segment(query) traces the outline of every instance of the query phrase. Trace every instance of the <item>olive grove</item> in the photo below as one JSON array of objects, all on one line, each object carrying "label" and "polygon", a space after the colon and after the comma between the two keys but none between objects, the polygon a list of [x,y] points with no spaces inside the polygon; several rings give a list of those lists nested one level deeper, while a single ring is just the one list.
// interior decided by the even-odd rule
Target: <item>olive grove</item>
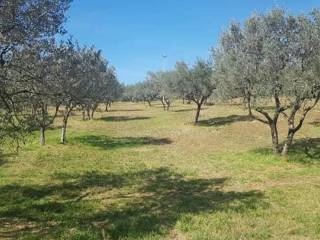
[{"label": "olive grove", "polygon": [[62,122],[61,143],[65,143],[68,119],[72,111],[80,108],[87,113],[88,119],[92,119],[99,103],[105,102],[109,104],[120,96],[122,87],[118,81],[115,70],[102,55],[101,51],[94,48],[82,47],[75,41],[71,39],[57,43],[56,36],[65,34],[64,24],[65,20],[65,13],[72,2],[68,0],[11,0],[0,2],[0,139],[4,140],[11,139],[17,143],[27,134],[38,128],[40,132],[40,144],[45,145],[45,131],[53,122],[60,112],[62,113]]},{"label": "olive grove", "polygon": [[[56,40],[66,33],[64,26],[66,19],[65,15],[71,4],[71,0],[11,0],[0,2],[0,140],[12,140],[18,144],[29,133],[35,130],[40,133],[39,144],[44,145],[46,141],[45,133],[58,117],[61,125],[61,143],[66,143],[69,117],[73,111],[81,111],[83,120],[93,119],[101,103],[107,112],[113,102],[120,99],[133,102],[142,101],[152,106],[153,101],[160,101],[164,110],[169,111],[172,104],[178,98],[192,102],[196,105],[194,122],[198,123],[202,107],[213,94],[224,99],[240,99],[248,111],[250,117],[268,126],[270,130],[273,152],[287,156],[296,133],[301,129],[308,114],[318,104],[320,97],[320,10],[314,10],[308,14],[292,15],[281,9],[276,8],[265,14],[254,14],[242,24],[234,22],[222,33],[217,47],[213,49],[210,60],[197,60],[192,66],[182,61],[177,61],[174,69],[167,71],[148,72],[144,80],[133,85],[124,86],[119,82],[115,69],[103,55],[101,50],[92,47],[84,47],[71,38],[60,42]],[[286,121],[286,134],[284,143],[280,143],[278,124],[280,118]]]},{"label": "olive grove", "polygon": [[[42,64],[51,60],[46,57],[46,54],[49,50],[53,37],[57,34],[62,34],[65,32],[63,25],[65,18],[65,13],[70,5],[70,0],[64,0],[56,1],[50,0],[13,0],[9,1],[1,1],[0,6],[0,138],[2,139],[10,137],[18,143],[21,138],[33,125],[34,121],[30,121],[32,117],[27,111],[32,106],[37,109],[43,107],[44,103],[35,104],[37,95],[32,90],[38,91],[37,89],[44,79],[43,74],[46,68]],[[34,72],[36,66],[40,67]],[[33,85],[33,90],[29,87]],[[36,53],[37,47],[39,51]],[[47,125],[43,123],[39,125]]]}]

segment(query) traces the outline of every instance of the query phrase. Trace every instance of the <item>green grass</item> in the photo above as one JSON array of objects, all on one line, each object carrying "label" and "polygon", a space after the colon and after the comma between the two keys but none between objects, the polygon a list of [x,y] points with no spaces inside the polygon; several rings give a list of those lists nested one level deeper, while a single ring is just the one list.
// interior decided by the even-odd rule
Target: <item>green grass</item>
[{"label": "green grass", "polygon": [[[320,239],[320,129],[317,123],[318,111],[311,113],[303,128],[297,135],[293,150],[287,160],[274,156],[270,149],[270,135],[268,127],[258,122],[247,119],[243,110],[237,106],[218,105],[205,107],[201,114],[201,121],[198,126],[193,126],[194,106],[176,103],[169,112],[164,112],[158,103],[151,107],[142,104],[115,103],[110,112],[99,112],[93,121],[82,121],[80,114],[71,117],[67,145],[59,145],[59,124],[62,119],[57,119],[55,126],[47,132],[47,145],[43,147],[38,146],[36,133],[17,155],[7,152],[0,158],[0,239],[103,239],[102,235],[104,231],[107,239],[135,239],[154,240],[159,239],[192,240],[279,239]],[[280,121],[280,133],[285,135],[285,125]]]}]

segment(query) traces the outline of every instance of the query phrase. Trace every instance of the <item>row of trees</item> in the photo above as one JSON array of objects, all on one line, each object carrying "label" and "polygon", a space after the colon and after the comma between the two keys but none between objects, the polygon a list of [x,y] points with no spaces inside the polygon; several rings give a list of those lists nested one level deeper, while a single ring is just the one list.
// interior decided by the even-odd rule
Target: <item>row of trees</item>
[{"label": "row of trees", "polygon": [[[244,24],[234,23],[221,35],[218,47],[212,51],[212,61],[198,60],[191,68],[185,62],[177,62],[174,70],[169,72],[149,73],[145,81],[126,88],[125,100],[141,100],[150,102],[151,100],[181,98],[195,102],[197,106],[195,120],[197,124],[202,105],[215,90],[217,96],[224,100],[238,98],[243,99],[243,104],[248,110],[249,117],[269,126],[270,130],[274,153],[278,154],[287,155],[295,134],[302,126],[307,115],[318,103],[320,96],[320,10],[315,10],[308,14],[291,15],[280,9],[275,9],[266,14],[255,14],[244,22]],[[279,117],[285,118],[287,125],[287,136],[283,145],[279,145],[278,126]]]},{"label": "row of trees", "polygon": [[190,67],[183,61],[177,62],[175,70],[166,72],[149,72],[145,81],[129,86],[127,86],[124,92],[123,99],[129,101],[147,101],[151,107],[151,101],[160,100],[163,106],[164,110],[169,110],[172,101],[177,98],[181,98],[189,102],[192,101],[197,105],[195,120],[195,124],[198,122],[201,108],[216,88],[216,84],[213,78],[213,70],[211,62],[199,59],[194,65]]},{"label": "row of trees", "polygon": [[174,77],[174,72],[167,71],[169,72],[148,72],[145,81],[132,85],[126,87],[122,97],[126,101],[142,101],[147,102],[151,107],[151,102],[158,100],[162,103],[164,110],[169,110],[171,104],[171,100],[173,97],[171,89]]},{"label": "row of trees", "polygon": [[1,2],[0,11],[0,139],[8,139],[8,137],[16,141],[20,140],[25,134],[36,129],[40,130],[40,144],[45,145],[45,131],[51,125],[58,114],[62,114],[62,120],[61,143],[65,143],[68,120],[72,110],[83,110],[83,119],[92,119],[99,103],[109,104],[121,95],[122,88],[117,79],[115,71],[103,57],[101,51],[91,47],[80,47],[78,43],[70,39],[64,42],[57,43],[55,39],[58,34],[64,34],[63,24],[65,20],[65,13],[71,4],[69,0],[12,0]]}]

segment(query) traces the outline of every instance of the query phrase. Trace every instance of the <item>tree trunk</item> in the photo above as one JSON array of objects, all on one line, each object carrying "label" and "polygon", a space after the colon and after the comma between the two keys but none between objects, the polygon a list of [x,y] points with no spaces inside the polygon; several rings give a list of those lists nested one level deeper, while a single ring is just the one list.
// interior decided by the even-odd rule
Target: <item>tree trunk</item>
[{"label": "tree trunk", "polygon": [[166,106],[166,110],[169,111],[170,105],[170,100],[169,99],[165,99],[164,97],[164,99]]},{"label": "tree trunk", "polygon": [[108,112],[108,104],[109,103],[105,104],[105,111]]},{"label": "tree trunk", "polygon": [[284,145],[282,149],[281,155],[285,157],[287,157],[289,148],[291,145],[293,141],[293,139],[295,132],[289,129],[288,133],[287,138]]},{"label": "tree trunk", "polygon": [[88,120],[92,119],[91,118],[90,113],[90,108],[88,106],[86,111]]},{"label": "tree trunk", "polygon": [[201,109],[201,104],[197,104],[197,107],[195,119],[195,124],[198,123],[199,118]]},{"label": "tree trunk", "polygon": [[185,104],[185,98],[182,98],[182,104]]},{"label": "tree trunk", "polygon": [[149,100],[147,100],[149,106],[151,107],[151,101]]},{"label": "tree trunk", "polygon": [[270,128],[271,132],[272,141],[273,149],[273,153],[278,155],[280,153],[279,148],[279,141],[278,134],[277,123],[280,112],[278,111],[275,112],[273,117],[272,117],[266,112],[260,109],[255,108],[255,112],[256,111],[261,114],[266,118],[266,120],[260,119],[258,116],[257,118],[254,114],[252,117],[257,120],[265,124],[268,124]]},{"label": "tree trunk", "polygon": [[303,111],[303,113],[301,116],[297,126],[295,126],[295,116],[300,107],[300,106],[297,101],[297,103],[292,110],[292,111],[289,118],[288,119],[288,131],[287,138],[282,149],[281,155],[285,157],[287,157],[289,149],[293,141],[293,138],[295,134],[302,126],[304,121],[307,114],[317,103],[319,99],[318,97],[315,101],[313,106],[305,108]]},{"label": "tree trunk", "polygon": [[70,113],[72,110],[72,108],[67,108],[65,114],[64,112],[63,121],[61,133],[60,143],[65,144],[67,140],[66,138],[67,126],[68,120]]},{"label": "tree trunk", "polygon": [[279,146],[278,133],[277,126],[275,121],[274,121],[269,124],[271,131],[272,140],[273,148],[273,153],[275,154],[279,154]]},{"label": "tree trunk", "polygon": [[160,100],[163,106],[163,109],[166,110],[166,107],[164,101],[164,97],[162,97],[161,100]]},{"label": "tree trunk", "polygon": [[248,96],[247,101],[248,112],[248,116],[252,118],[253,116],[251,102],[251,98],[252,97]]},{"label": "tree trunk", "polygon": [[41,147],[42,146],[44,146],[46,142],[45,135],[45,127],[40,127],[40,139],[39,139]]},{"label": "tree trunk", "polygon": [[251,105],[252,104],[248,105],[248,116],[252,118],[253,116]]},{"label": "tree trunk", "polygon": [[251,98],[250,94],[246,96],[246,99],[245,99],[248,110],[248,116],[252,118],[253,118],[252,108],[251,103]]},{"label": "tree trunk", "polygon": [[91,116],[92,121],[94,119],[94,115],[96,111],[97,110],[99,105],[98,104],[94,104],[92,109]]},{"label": "tree trunk", "polygon": [[64,118],[63,120],[63,124],[61,134],[61,138],[60,143],[64,144],[66,143],[66,139],[67,123],[67,118]]}]

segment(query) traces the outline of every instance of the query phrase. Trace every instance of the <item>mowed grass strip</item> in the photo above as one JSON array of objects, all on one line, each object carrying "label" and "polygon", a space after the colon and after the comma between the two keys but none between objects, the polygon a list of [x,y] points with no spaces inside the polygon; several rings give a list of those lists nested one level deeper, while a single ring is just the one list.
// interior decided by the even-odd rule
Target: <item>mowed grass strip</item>
[{"label": "mowed grass strip", "polygon": [[[320,143],[319,110],[311,113],[297,136],[291,153],[287,161],[271,154],[271,141],[268,127],[246,117],[246,112],[237,105],[225,105],[205,106],[200,115],[201,122],[196,126],[192,123],[196,106],[186,104],[182,105],[177,101],[169,112],[163,111],[160,103],[154,102],[152,107],[139,103],[115,103],[109,112],[98,111],[93,121],[82,121],[80,112],[71,117],[68,133],[68,143],[64,145],[59,144],[59,127],[61,119],[57,119],[52,129],[47,132],[47,145],[41,148],[38,144],[36,132],[17,155],[7,151],[0,157],[0,239],[104,239],[136,239],[152,240],[159,239],[192,240],[216,239],[320,239]],[[280,134],[285,135],[285,125],[282,119],[280,123]]]}]

